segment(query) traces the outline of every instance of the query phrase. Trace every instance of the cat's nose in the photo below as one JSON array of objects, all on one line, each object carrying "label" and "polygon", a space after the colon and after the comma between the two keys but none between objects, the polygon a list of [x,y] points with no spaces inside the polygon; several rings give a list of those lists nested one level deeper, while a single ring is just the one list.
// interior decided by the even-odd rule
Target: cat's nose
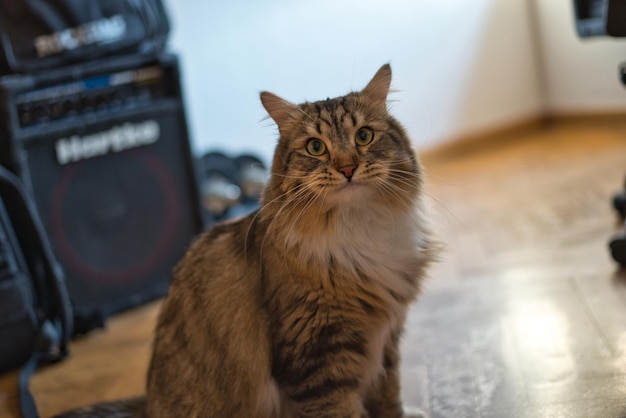
[{"label": "cat's nose", "polygon": [[351,165],[346,165],[339,168],[337,169],[350,181],[352,177],[355,170],[356,170],[357,166],[356,164],[349,164]]}]

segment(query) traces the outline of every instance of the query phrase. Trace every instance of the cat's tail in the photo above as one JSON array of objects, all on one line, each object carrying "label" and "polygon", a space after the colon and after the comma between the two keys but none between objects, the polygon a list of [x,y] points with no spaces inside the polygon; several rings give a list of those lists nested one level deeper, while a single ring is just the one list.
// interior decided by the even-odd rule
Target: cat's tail
[{"label": "cat's tail", "polygon": [[97,404],[63,413],[55,416],[52,418],[146,418],[146,398],[144,396],[118,401],[108,402]]}]

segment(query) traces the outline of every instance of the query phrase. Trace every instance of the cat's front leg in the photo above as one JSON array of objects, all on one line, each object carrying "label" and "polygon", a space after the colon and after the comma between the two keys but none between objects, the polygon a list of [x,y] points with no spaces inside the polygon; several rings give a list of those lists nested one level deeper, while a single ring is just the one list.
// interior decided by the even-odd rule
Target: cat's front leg
[{"label": "cat's front leg", "polygon": [[[399,379],[396,371],[386,371],[379,379],[378,383],[369,391],[365,400],[365,406],[370,418],[405,418],[404,412],[400,398],[400,394]],[[410,414],[406,418],[412,418]]]},{"label": "cat's front leg", "polygon": [[362,403],[361,399],[357,393],[335,393],[331,396],[321,397],[295,403],[294,411],[295,411],[294,417],[303,418],[335,418],[339,417],[352,418],[370,418]]},{"label": "cat's front leg", "polygon": [[424,418],[425,415],[420,411],[415,409],[409,411],[403,408],[401,398],[399,367],[400,358],[398,348],[399,335],[393,335],[385,348],[383,361],[384,373],[379,377],[379,381],[371,388],[366,397],[365,402],[365,406],[370,418]]},{"label": "cat's front leg", "polygon": [[419,409],[415,408],[409,408],[403,407],[399,398],[394,395],[395,389],[397,386],[397,377],[387,375],[380,378],[379,386],[372,390],[368,396],[366,402],[367,417],[372,418],[425,418],[427,415]]}]

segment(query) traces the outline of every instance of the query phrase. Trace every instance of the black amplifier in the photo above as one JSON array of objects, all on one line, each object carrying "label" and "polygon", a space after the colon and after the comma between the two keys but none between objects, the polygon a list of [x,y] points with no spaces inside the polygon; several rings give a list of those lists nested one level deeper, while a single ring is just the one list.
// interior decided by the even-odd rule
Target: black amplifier
[{"label": "black amplifier", "polygon": [[54,252],[65,271],[69,292],[74,304],[77,331],[93,327],[93,320],[164,295],[167,291],[172,269],[202,225],[197,183],[190,147],[181,90],[177,56],[165,54],[156,56],[122,56],[54,70],[34,75],[13,75],[0,78],[0,163],[19,176],[32,194]]}]

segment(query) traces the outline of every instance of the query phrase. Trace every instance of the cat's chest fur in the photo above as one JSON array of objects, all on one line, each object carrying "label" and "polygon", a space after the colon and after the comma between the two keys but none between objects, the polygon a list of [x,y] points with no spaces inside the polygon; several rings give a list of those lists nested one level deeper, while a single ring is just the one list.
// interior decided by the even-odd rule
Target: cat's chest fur
[{"label": "cat's chest fur", "polygon": [[340,272],[343,279],[367,283],[383,293],[388,293],[391,299],[412,300],[417,292],[417,278],[416,265],[420,263],[420,241],[423,237],[416,210],[396,213],[383,206],[369,205],[368,206],[337,209],[315,219],[307,219],[300,225],[287,229],[284,233],[285,250],[295,259],[313,266],[312,271],[317,269]]}]

